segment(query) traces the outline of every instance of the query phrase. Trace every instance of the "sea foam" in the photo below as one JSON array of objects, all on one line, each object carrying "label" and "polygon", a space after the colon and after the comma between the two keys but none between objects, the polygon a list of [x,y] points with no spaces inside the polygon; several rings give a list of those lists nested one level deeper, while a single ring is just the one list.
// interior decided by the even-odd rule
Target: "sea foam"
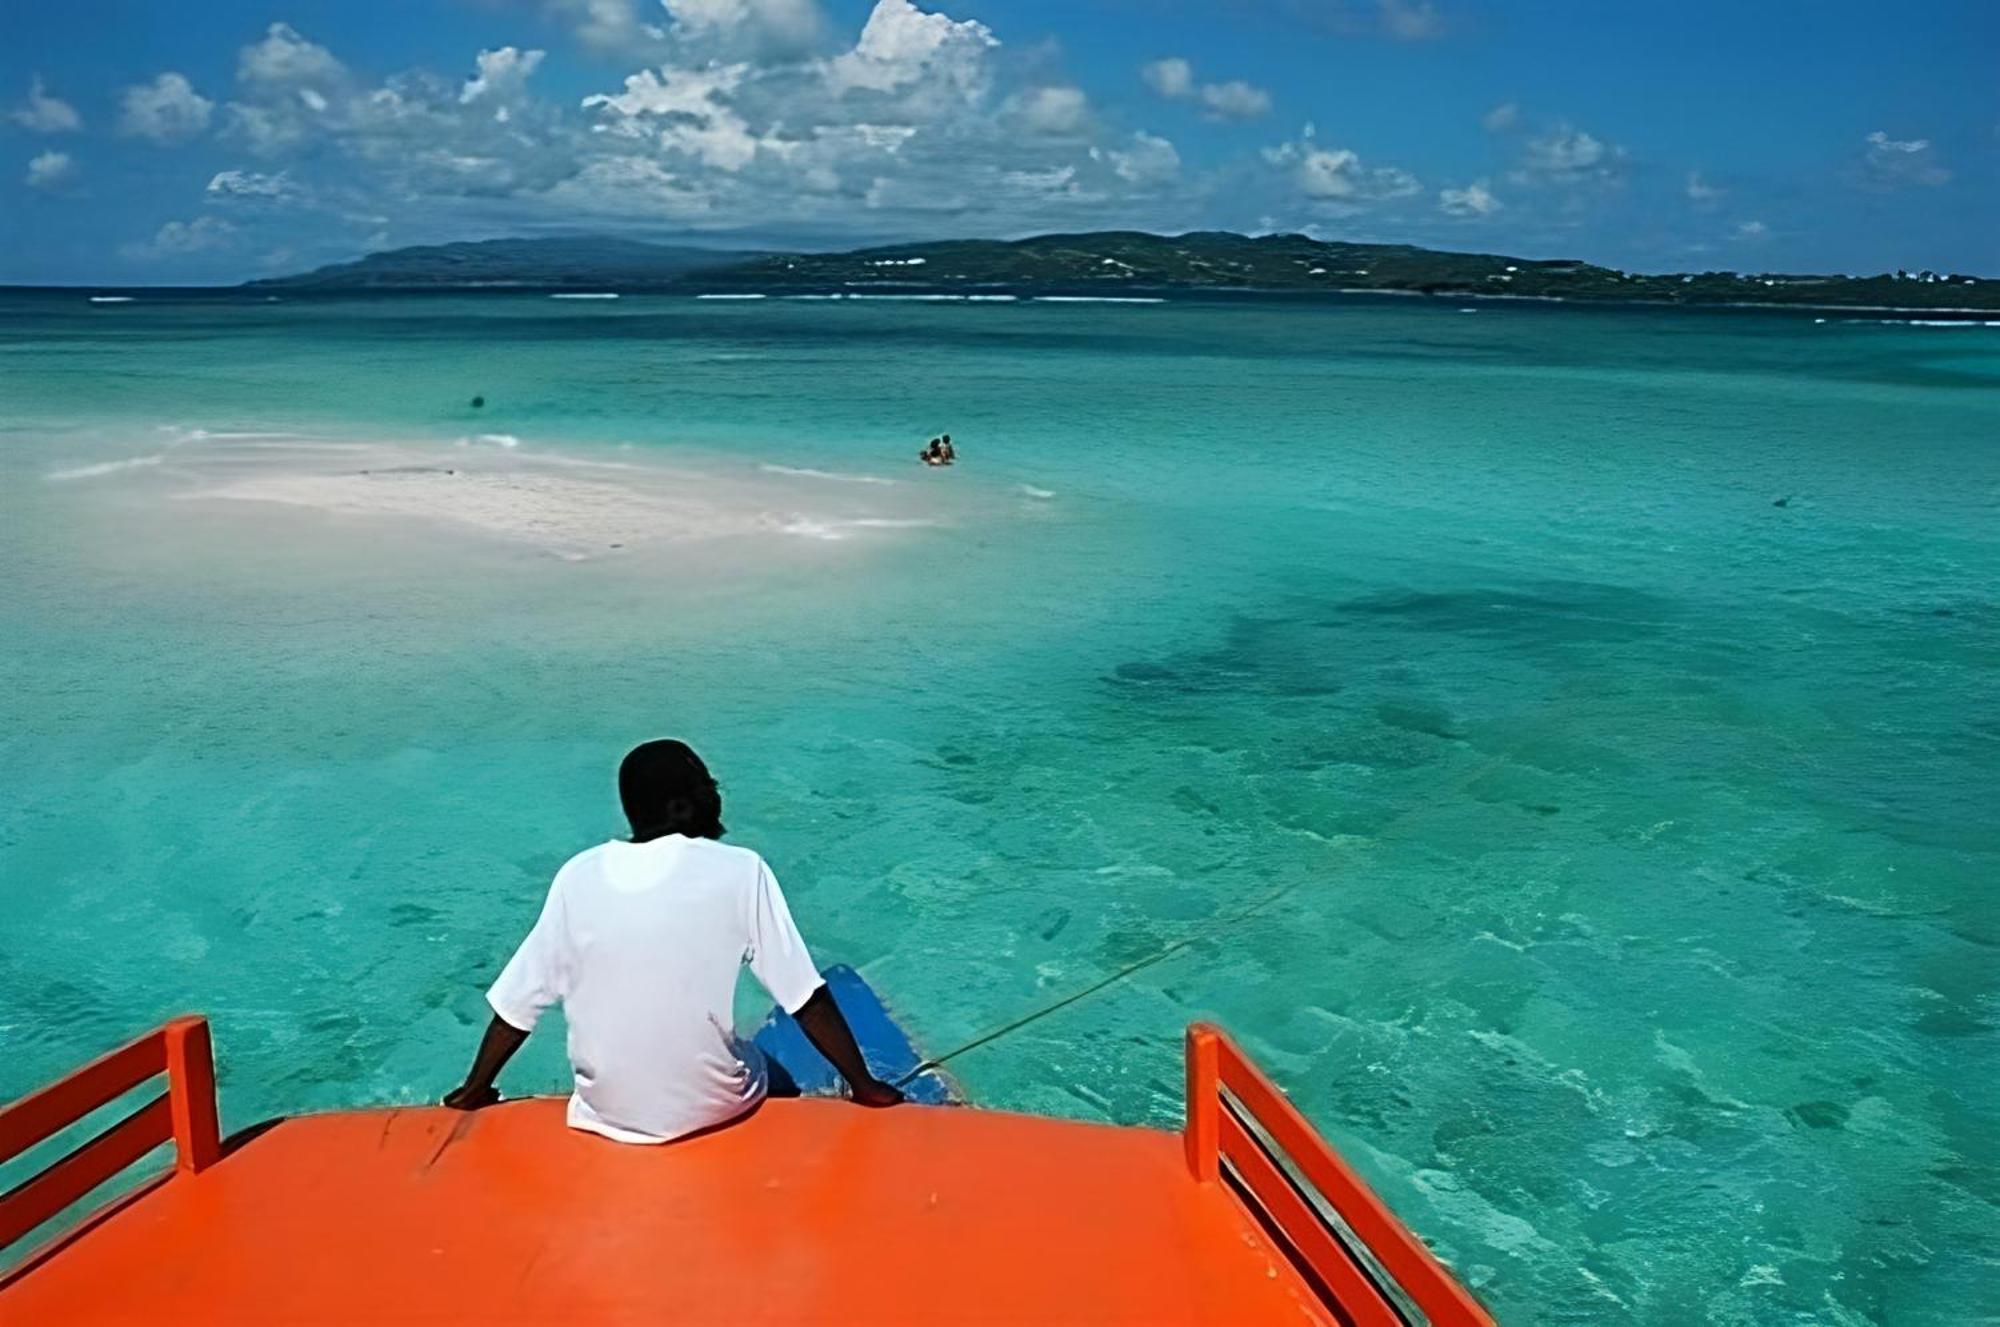
[{"label": "sea foam", "polygon": [[50,472],[45,478],[54,481],[66,481],[96,477],[142,468],[157,466],[166,459],[164,454],[149,455],[87,465]]},{"label": "sea foam", "polygon": [[796,467],[770,463],[759,463],[757,468],[764,473],[818,479],[836,482],[884,485],[893,485],[899,481],[884,477],[861,474],[844,474],[806,467]]}]

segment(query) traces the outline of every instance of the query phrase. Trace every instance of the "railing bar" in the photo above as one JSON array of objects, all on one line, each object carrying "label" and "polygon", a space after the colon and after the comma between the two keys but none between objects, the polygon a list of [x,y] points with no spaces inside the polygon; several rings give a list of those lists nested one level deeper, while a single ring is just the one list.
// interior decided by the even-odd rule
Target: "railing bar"
[{"label": "railing bar", "polygon": [[1226,1037],[1217,1037],[1219,1079],[1334,1208],[1431,1322],[1443,1327],[1485,1327],[1492,1319],[1352,1169],[1333,1152],[1296,1108]]},{"label": "railing bar", "polygon": [[1231,1115],[1275,1167],[1368,1280],[1406,1322],[1428,1322],[1422,1310],[1334,1206],[1305,1176],[1294,1160],[1277,1145],[1254,1115],[1225,1087],[1217,1092],[1223,1110]]},{"label": "railing bar", "polygon": [[1406,1319],[1389,1303],[1298,1192],[1295,1186],[1231,1112],[1223,1111],[1218,1122],[1221,1155],[1278,1232],[1331,1294],[1336,1307],[1348,1316],[1355,1327],[1407,1327]]},{"label": "railing bar", "polygon": [[0,1196],[0,1248],[9,1245],[172,1137],[172,1112],[168,1095],[163,1093],[38,1174]]},{"label": "railing bar", "polygon": [[83,1066],[52,1083],[0,1108],[0,1163],[5,1163],[166,1068],[165,1040],[158,1029]]}]

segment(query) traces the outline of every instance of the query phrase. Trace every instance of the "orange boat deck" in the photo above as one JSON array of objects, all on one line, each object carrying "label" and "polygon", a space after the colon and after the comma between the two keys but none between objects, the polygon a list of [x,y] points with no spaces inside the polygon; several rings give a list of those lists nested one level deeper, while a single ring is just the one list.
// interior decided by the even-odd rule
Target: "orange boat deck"
[{"label": "orange boat deck", "polygon": [[202,1174],[155,1188],[0,1294],[0,1317],[19,1322],[134,1321],[236,1322],[799,1323],[936,1322],[1329,1323],[1315,1296],[1224,1189],[1190,1183],[1176,1135],[1032,1120],[972,1110],[908,1108],[881,1115],[829,1100],[772,1101],[738,1126],[671,1146],[638,1149],[566,1129],[561,1101],[537,1098],[466,1115],[435,1108],[300,1117],[280,1124]]},{"label": "orange boat deck", "polygon": [[562,1101],[530,1098],[467,1114],[436,1107],[334,1113],[279,1121],[225,1150],[216,1139],[205,1023],[180,1021],[0,1110],[0,1161],[20,1153],[110,1097],[164,1071],[169,1090],[110,1130],[0,1198],[0,1245],[16,1239],[163,1140],[177,1143],[177,1169],[60,1236],[0,1282],[0,1322],[17,1323],[1144,1323],[1402,1324],[1396,1300],[1412,1301],[1438,1327],[1490,1327],[1490,1319],[1220,1032],[1197,1027],[1189,1033],[1190,1122],[1184,1135],[954,1108],[908,1106],[877,1112],[826,1099],[769,1101],[743,1122],[665,1146],[635,1148],[565,1128]]}]

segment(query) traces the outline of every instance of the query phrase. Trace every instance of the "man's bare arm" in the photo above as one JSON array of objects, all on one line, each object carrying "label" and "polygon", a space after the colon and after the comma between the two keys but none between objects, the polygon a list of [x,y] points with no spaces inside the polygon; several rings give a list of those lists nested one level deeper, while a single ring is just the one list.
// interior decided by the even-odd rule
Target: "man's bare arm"
[{"label": "man's bare arm", "polygon": [[823,983],[793,1016],[812,1043],[849,1084],[852,1098],[857,1104],[874,1107],[891,1106],[905,1099],[898,1089],[877,1079],[868,1068],[845,1018],[834,1001],[828,986]]},{"label": "man's bare arm", "polygon": [[500,1099],[495,1083],[503,1067],[526,1040],[528,1033],[515,1028],[496,1015],[489,1023],[464,1083],[445,1097],[442,1104],[456,1109],[473,1110],[496,1102]]}]

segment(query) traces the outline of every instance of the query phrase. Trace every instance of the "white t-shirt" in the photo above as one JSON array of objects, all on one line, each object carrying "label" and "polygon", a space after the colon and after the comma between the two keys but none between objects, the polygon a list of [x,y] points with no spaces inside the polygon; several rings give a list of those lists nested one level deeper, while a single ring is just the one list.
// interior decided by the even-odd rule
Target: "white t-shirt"
[{"label": "white t-shirt", "polygon": [[494,1012],[514,1028],[529,1032],[543,1009],[559,1000],[564,1004],[575,1087],[566,1115],[570,1126],[627,1142],[658,1143],[734,1118],[761,1100],[767,1087],[763,1057],[732,1034],[734,991],[743,962],[784,1010],[796,1012],[823,983],[770,869],[757,853],[710,840],[671,835],[643,843],[610,841],[573,857],[556,875],[539,919],[487,995]]}]

